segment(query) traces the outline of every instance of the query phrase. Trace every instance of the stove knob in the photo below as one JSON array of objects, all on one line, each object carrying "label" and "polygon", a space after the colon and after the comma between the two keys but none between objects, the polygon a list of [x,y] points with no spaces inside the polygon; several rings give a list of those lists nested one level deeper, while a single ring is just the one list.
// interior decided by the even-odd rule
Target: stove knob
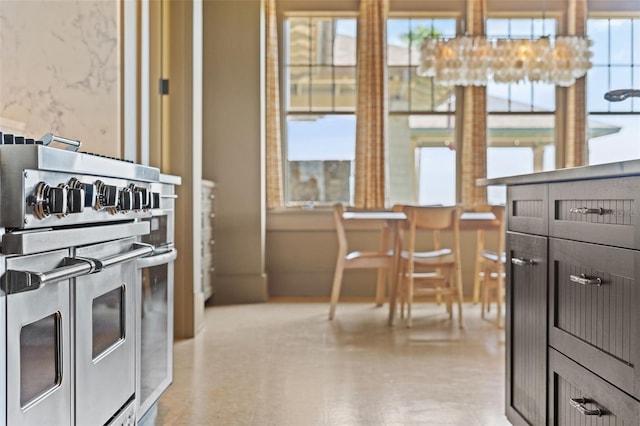
[{"label": "stove knob", "polygon": [[70,188],[67,192],[67,213],[80,213],[83,211],[85,202],[85,196],[84,189],[80,188]]},{"label": "stove knob", "polygon": [[94,203],[90,201],[87,205],[87,187],[91,192],[89,198],[91,199],[93,192],[93,185],[89,184],[84,184],[75,178],[69,179],[68,188],[69,186],[68,195],[68,213],[81,213],[84,209],[84,207],[91,207]]},{"label": "stove knob", "polygon": [[83,186],[85,196],[84,203],[84,207],[91,207],[95,205],[95,201],[96,197],[94,189],[95,188],[93,184],[82,184]]},{"label": "stove knob", "polygon": [[96,202],[94,208],[97,210],[101,210],[106,208],[115,207],[117,206],[118,196],[118,188],[112,185],[108,185],[101,181],[96,181],[95,185],[96,193]]},{"label": "stove knob", "polygon": [[145,209],[149,208],[149,193],[147,189],[142,187],[133,187],[134,195],[134,210],[138,210]]},{"label": "stove knob", "polygon": [[133,210],[142,210],[142,209],[144,205],[144,201],[143,192],[136,190],[132,192],[133,198]]},{"label": "stove knob", "polygon": [[128,188],[124,188],[119,194],[118,210],[122,212],[126,212],[133,209],[133,192]]},{"label": "stove knob", "polygon": [[157,192],[152,192],[150,195],[150,199],[149,208],[154,209],[160,208],[160,194]]},{"label": "stove knob", "polygon": [[33,208],[34,215],[39,219],[43,219],[50,216],[52,213],[63,217],[67,212],[67,194],[68,188],[66,184],[61,184],[57,187],[52,187],[41,181],[36,187],[34,193],[30,198],[30,204]]},{"label": "stove knob", "polygon": [[55,214],[59,216],[65,216],[69,213],[67,209],[68,205],[67,199],[68,197],[68,186],[65,184],[59,184],[59,187],[51,187],[49,191],[48,200],[46,206],[48,209],[50,214]]}]

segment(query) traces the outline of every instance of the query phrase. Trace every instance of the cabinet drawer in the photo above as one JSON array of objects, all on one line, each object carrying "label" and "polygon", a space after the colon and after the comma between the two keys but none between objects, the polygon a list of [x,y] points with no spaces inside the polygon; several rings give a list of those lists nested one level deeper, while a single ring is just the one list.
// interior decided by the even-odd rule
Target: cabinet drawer
[{"label": "cabinet drawer", "polygon": [[553,347],[617,386],[640,399],[640,349],[639,345],[640,317],[638,308],[640,292],[638,286],[637,277],[640,264],[640,252],[630,250],[572,241],[550,238],[549,247],[549,342]]},{"label": "cabinet drawer", "polygon": [[623,179],[610,179],[556,183],[549,185],[549,235],[557,237],[629,248],[640,248],[637,221],[639,209],[640,178],[625,178]]},{"label": "cabinet drawer", "polygon": [[556,351],[549,349],[549,425],[567,425],[571,426],[592,425],[640,425],[640,402],[631,397]]},{"label": "cabinet drawer", "polygon": [[538,184],[536,185],[527,185],[509,186],[507,190],[508,207],[507,230],[539,235],[547,235],[548,227],[548,215],[547,184]]}]

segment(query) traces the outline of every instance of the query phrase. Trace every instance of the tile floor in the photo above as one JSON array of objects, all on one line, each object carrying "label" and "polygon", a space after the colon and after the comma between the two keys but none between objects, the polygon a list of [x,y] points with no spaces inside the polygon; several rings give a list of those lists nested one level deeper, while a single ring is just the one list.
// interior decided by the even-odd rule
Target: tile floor
[{"label": "tile floor", "polygon": [[441,305],[421,304],[414,306],[414,327],[409,329],[400,324],[389,328],[386,323],[387,308],[376,308],[370,303],[339,303],[334,322],[327,321],[328,303],[267,303],[262,304],[210,307],[205,312],[205,327],[195,339],[176,341],[174,351],[174,382],[159,402],[156,425],[276,425],[280,426],[343,425],[427,425],[496,426],[509,424],[504,415],[504,333],[491,322],[480,319],[479,305],[465,304],[465,330],[460,330],[455,319],[450,322]]}]

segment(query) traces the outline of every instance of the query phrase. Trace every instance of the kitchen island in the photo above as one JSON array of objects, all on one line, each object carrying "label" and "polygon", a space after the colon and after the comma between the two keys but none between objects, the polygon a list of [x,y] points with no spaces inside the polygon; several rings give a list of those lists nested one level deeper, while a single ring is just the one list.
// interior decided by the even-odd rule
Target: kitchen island
[{"label": "kitchen island", "polygon": [[506,371],[506,415],[513,424],[591,424],[592,419],[605,416],[611,424],[640,424],[640,290],[636,281],[640,270],[640,160],[629,161],[478,181],[478,185],[507,185],[507,190]]}]

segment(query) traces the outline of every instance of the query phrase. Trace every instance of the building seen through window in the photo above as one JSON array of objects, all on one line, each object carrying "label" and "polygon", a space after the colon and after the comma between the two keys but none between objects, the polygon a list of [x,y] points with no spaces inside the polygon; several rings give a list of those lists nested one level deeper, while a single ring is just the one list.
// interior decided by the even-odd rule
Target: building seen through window
[{"label": "building seen through window", "polygon": [[285,54],[286,126],[285,133],[286,147],[285,186],[288,205],[327,204],[337,202],[353,203],[353,180],[355,152],[356,54],[356,18],[292,17],[285,21]]},{"label": "building seen through window", "polygon": [[[353,203],[356,120],[356,18],[296,17],[285,19],[284,85],[286,120],[283,136],[285,155],[285,192],[288,205],[329,204],[336,202]],[[455,88],[438,84],[431,78],[418,76],[419,47],[424,37],[452,38],[456,35],[456,18],[394,17],[387,20],[388,130],[387,163],[389,204],[408,203],[449,205],[456,203],[456,148],[455,144],[457,99]],[[588,19],[587,35],[593,42],[593,66],[587,76],[588,140],[588,160],[590,164],[639,158],[640,98],[631,98],[619,103],[606,102],[602,96],[609,90],[640,87],[640,18],[622,19]],[[492,178],[554,169],[556,165],[556,87],[551,84],[528,82],[501,84],[490,82],[487,88],[487,177]],[[486,33],[489,38],[536,38],[556,35],[556,21],[552,19],[526,18],[494,18],[486,20]],[[489,204],[504,204],[506,196],[503,187],[489,187],[487,195]]]}]

